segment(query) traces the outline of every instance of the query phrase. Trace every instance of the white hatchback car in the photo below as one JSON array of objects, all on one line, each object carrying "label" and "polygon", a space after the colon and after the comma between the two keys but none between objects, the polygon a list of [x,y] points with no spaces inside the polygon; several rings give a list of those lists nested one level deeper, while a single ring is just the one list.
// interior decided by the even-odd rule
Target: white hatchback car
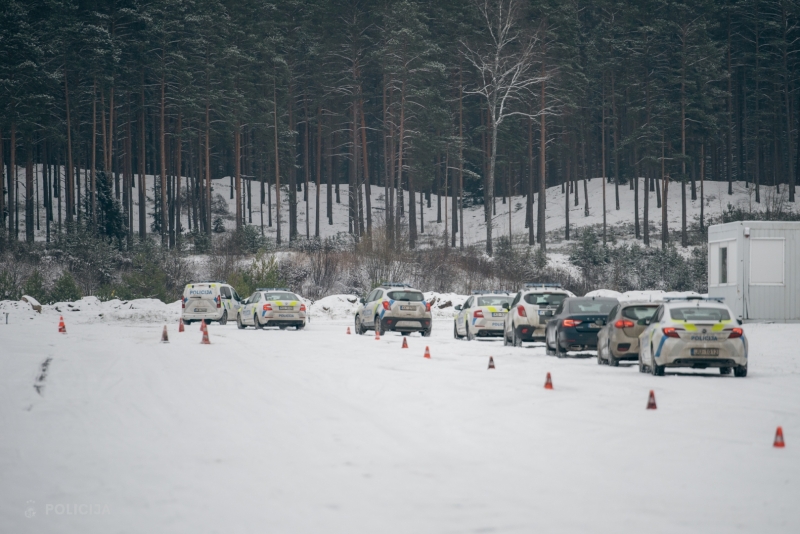
[{"label": "white hatchback car", "polygon": [[299,331],[307,325],[307,309],[301,298],[286,288],[258,288],[249,298],[245,300],[237,316],[237,325],[241,330],[249,326],[253,326],[257,329],[276,326],[282,329],[289,327],[294,327]]},{"label": "white hatchback car", "polygon": [[512,296],[506,291],[475,291],[465,302],[463,306],[454,306],[457,313],[454,318],[454,338],[459,339],[466,337],[467,340],[472,340],[478,337],[502,336],[505,317],[508,311]]},{"label": "white hatchback car", "polygon": [[544,341],[547,323],[553,316],[556,309],[567,297],[575,297],[573,293],[562,288],[560,284],[544,283],[528,283],[515,296],[505,317],[504,326],[504,344],[508,345],[521,346],[523,341]]},{"label": "white hatchback car", "polygon": [[731,310],[721,300],[694,296],[679,299],[667,298],[658,309],[639,338],[640,347],[639,370],[644,373],[649,369],[654,375],[663,376],[667,367],[686,367],[700,369],[719,368],[721,374],[730,374],[732,369],[736,377],[746,377],[748,368],[748,342],[738,322],[732,318]]},{"label": "white hatchback car", "polygon": [[404,335],[418,331],[424,337],[430,336],[432,328],[431,304],[426,302],[422,292],[402,283],[385,283],[370,292],[367,297],[359,299],[360,304],[356,311],[355,320],[355,331],[362,336],[368,329],[377,330],[382,334],[388,331],[397,331]]}]

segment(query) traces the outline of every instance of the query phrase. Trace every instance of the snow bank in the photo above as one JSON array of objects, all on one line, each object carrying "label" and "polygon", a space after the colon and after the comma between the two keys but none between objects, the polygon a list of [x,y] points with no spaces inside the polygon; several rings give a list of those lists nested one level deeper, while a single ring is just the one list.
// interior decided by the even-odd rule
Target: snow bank
[{"label": "snow bank", "polygon": [[[67,321],[82,323],[93,323],[113,321],[120,321],[144,323],[150,323],[177,322],[181,313],[180,301],[166,304],[156,299],[138,299],[127,301],[116,299],[101,302],[97,297],[89,296],[74,302],[59,302],[54,304],[42,306],[42,315],[54,317],[63,315]],[[37,313],[32,309],[31,304],[20,301],[0,301],[0,314],[9,313],[9,322],[17,322],[21,319],[33,318]],[[5,317],[0,317],[4,321]]]},{"label": "snow bank", "polygon": [[583,296],[587,297],[608,298],[614,298],[619,300],[622,295],[621,293],[613,290],[603,289],[597,289],[599,290],[590,291]]},{"label": "snow bank", "polygon": [[454,306],[463,304],[469,296],[451,293],[426,292],[424,295],[426,302],[431,302],[431,312],[433,318],[452,318],[455,313]]},{"label": "snow bank", "polygon": [[339,294],[332,295],[319,299],[309,306],[309,310],[313,320],[317,318],[338,319],[348,319],[354,316],[359,304],[358,300],[358,296],[350,294]]},{"label": "snow bank", "polygon": [[588,292],[585,296],[590,297],[596,297],[615,298],[622,302],[630,302],[634,301],[649,302],[658,302],[668,297],[677,298],[691,296],[706,296],[693,291],[683,292],[668,292],[661,290],[653,290],[631,291],[623,293],[607,289],[599,289]]}]

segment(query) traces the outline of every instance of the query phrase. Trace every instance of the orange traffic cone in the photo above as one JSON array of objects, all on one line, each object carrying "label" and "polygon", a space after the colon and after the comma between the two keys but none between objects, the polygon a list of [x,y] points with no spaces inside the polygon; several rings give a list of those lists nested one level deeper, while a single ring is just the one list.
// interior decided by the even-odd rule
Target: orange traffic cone
[{"label": "orange traffic cone", "polygon": [[169,343],[167,327],[165,324],[163,331],[162,332],[161,343]]},{"label": "orange traffic cone", "polygon": [[209,336],[207,327],[203,331],[203,337],[201,341],[201,344],[210,344]]},{"label": "orange traffic cone", "polygon": [[649,397],[647,405],[647,409],[649,410],[653,410],[657,409],[655,398],[653,390],[650,390]]},{"label": "orange traffic cone", "polygon": [[207,327],[205,320],[201,320],[200,323],[200,331],[206,331],[206,327]]},{"label": "orange traffic cone", "polygon": [[777,429],[774,442],[774,447],[777,448],[783,448],[786,446],[785,445],[782,428],[781,426],[778,426]]},{"label": "orange traffic cone", "polygon": [[352,334],[351,333],[350,327],[348,327],[346,333],[348,335]]},{"label": "orange traffic cone", "polygon": [[380,330],[376,329],[375,332],[375,340],[378,340],[378,342],[381,338],[380,334]]},{"label": "orange traffic cone", "polygon": [[65,324],[63,318],[63,316],[60,316],[60,319],[58,327],[58,332],[61,333],[67,333],[66,330]]},{"label": "orange traffic cone", "polygon": [[488,365],[488,369],[495,369],[495,365],[493,359],[494,358],[490,356],[489,364]]},{"label": "orange traffic cone", "polygon": [[545,389],[549,389],[551,390],[553,389],[552,378],[551,380],[551,375],[548,371],[546,378],[546,381],[544,387]]},{"label": "orange traffic cone", "polygon": [[405,337],[403,337],[403,341],[402,346],[401,348],[406,349],[410,347],[408,347],[407,338]]},{"label": "orange traffic cone", "polygon": [[185,328],[184,327],[184,323],[181,317],[179,320],[179,328],[178,332],[180,333],[184,332]]},{"label": "orange traffic cone", "polygon": [[430,351],[428,346],[426,346],[424,356],[424,358],[430,359],[431,358]]}]

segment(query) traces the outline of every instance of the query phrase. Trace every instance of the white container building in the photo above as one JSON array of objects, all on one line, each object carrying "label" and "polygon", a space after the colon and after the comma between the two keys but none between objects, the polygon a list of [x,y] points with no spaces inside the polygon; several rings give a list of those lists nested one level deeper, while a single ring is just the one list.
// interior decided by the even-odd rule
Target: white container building
[{"label": "white container building", "polygon": [[747,321],[772,321],[781,322],[800,321],[800,222],[764,221],[743,221],[710,226],[708,232],[708,289],[710,297],[723,297],[738,318]]}]

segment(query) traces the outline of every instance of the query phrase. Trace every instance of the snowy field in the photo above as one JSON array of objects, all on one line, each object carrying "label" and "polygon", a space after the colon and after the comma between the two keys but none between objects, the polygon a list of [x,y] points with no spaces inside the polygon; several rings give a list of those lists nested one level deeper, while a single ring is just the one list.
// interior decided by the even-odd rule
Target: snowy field
[{"label": "snowy field", "polygon": [[[172,304],[159,311],[143,304],[138,312],[120,304],[116,311],[85,306],[80,312],[64,311],[68,334],[57,334],[58,311],[49,308],[41,315],[7,306],[0,314],[0,533],[266,533],[657,532],[800,532],[800,361],[796,346],[800,325],[745,325],[751,348],[750,376],[744,379],[707,372],[668,372],[665,378],[639,374],[634,366],[598,366],[593,357],[549,358],[541,346],[504,347],[500,341],[455,341],[449,319],[436,319],[432,338],[411,337],[406,351],[396,333],[380,339],[344,334],[351,320],[316,317],[305,331],[239,331],[234,324],[209,326],[211,346],[200,345],[201,334],[196,323],[179,335],[174,320],[169,323],[170,344],[158,344],[165,319],[178,315]],[[771,444],[777,425],[784,427],[787,448],[775,449]],[[658,410],[645,410],[650,389],[655,390]],[[543,390],[546,373],[551,371],[555,390]],[[432,360],[423,359],[425,344],[431,346]],[[490,354],[498,369],[486,370]]]}]

